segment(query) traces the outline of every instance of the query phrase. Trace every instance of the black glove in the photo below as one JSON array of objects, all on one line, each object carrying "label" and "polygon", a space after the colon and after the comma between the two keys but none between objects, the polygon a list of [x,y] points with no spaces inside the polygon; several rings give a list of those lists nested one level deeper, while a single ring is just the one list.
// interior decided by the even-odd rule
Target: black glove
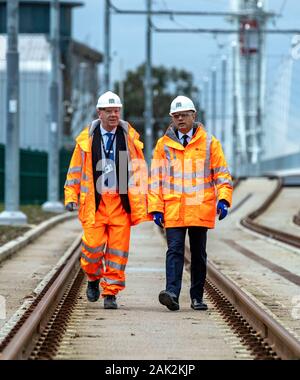
[{"label": "black glove", "polygon": [[71,212],[77,210],[77,204],[74,202],[69,202],[65,207],[66,210]]}]

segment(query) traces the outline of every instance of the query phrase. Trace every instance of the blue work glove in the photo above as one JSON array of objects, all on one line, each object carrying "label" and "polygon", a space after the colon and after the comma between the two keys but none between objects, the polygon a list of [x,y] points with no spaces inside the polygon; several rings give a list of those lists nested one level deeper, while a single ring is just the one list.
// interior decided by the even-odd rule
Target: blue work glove
[{"label": "blue work glove", "polygon": [[153,215],[153,219],[154,223],[158,225],[159,227],[164,228],[164,218],[163,213],[159,212],[153,212],[152,215]]},{"label": "blue work glove", "polygon": [[225,200],[219,200],[217,206],[217,214],[219,214],[219,220],[220,220],[224,219],[227,215],[228,211],[228,206],[229,208],[228,202]]},{"label": "blue work glove", "polygon": [[69,202],[65,207],[66,210],[71,212],[77,210],[77,204],[74,202]]}]

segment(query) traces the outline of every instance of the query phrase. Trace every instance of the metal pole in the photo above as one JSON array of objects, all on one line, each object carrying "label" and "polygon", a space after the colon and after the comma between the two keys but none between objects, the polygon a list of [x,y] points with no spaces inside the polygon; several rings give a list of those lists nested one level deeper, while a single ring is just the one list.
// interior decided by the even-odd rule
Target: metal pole
[{"label": "metal pole", "polygon": [[261,31],[261,27],[263,22],[263,18],[258,18],[258,37],[257,35],[258,40],[257,61],[257,98],[256,127],[256,132],[257,150],[258,148],[257,155],[257,162],[258,172],[260,172],[260,167],[262,152],[262,137],[263,133],[262,112],[262,63],[263,59],[262,50],[262,44],[263,40]]},{"label": "metal pole", "polygon": [[216,98],[216,94],[217,90],[216,85],[217,87],[216,80],[216,69],[214,66],[212,69],[212,109],[212,134],[215,135],[216,135],[216,125],[217,113]]},{"label": "metal pole", "polygon": [[203,107],[202,92],[203,94],[202,88],[199,88],[198,98],[199,100],[199,105],[198,116],[198,120],[202,123],[204,123],[203,119],[203,115],[202,110],[203,112]]},{"label": "metal pole", "polygon": [[246,41],[245,50],[245,83],[244,87],[245,95],[245,100],[244,104],[245,110],[245,116],[246,136],[247,162],[252,164],[253,150],[253,137],[251,128],[250,103],[249,105],[250,99],[250,90],[251,92],[250,81],[251,69],[250,42],[248,30],[251,26],[247,27],[247,24],[244,30],[245,34],[245,43]]},{"label": "metal pole", "polygon": [[104,31],[104,40],[105,38],[104,47],[104,92],[109,91],[110,89],[110,5],[110,0],[105,0],[105,10]]},{"label": "metal pole", "polygon": [[204,122],[206,126],[206,128],[208,128],[209,110],[209,80],[206,76],[204,79],[204,92],[203,96],[204,110]]},{"label": "metal pole", "polygon": [[238,147],[237,124],[238,120],[237,115],[237,96],[236,73],[236,45],[235,41],[232,45],[232,80],[233,94],[232,92],[233,97],[232,101],[233,109],[233,113],[232,136],[232,156],[233,168],[233,172],[236,177],[238,176],[237,170],[238,166],[238,161],[240,153]]},{"label": "metal pole", "polygon": [[227,96],[226,98],[227,84],[227,60],[226,56],[222,56],[222,90],[221,111],[221,142],[225,149],[226,137],[226,125],[227,121],[226,116],[226,111],[227,109],[226,104]]},{"label": "metal pole", "polygon": [[123,69],[123,61],[120,57],[119,68],[120,72],[119,75],[119,95],[121,99],[123,106],[121,109],[121,116],[120,114],[121,119],[124,119],[124,86]]},{"label": "metal pole", "polygon": [[19,163],[19,65],[18,42],[18,30],[19,8],[18,0],[11,0],[7,2],[7,49],[6,58],[7,66],[6,71],[7,75],[6,82],[7,99],[6,97],[7,115],[6,144],[5,153],[5,210],[0,215],[0,225],[27,224],[27,219],[26,215],[19,211],[19,201],[20,195],[19,190],[20,186],[19,181],[20,172]]},{"label": "metal pole", "polygon": [[145,124],[144,128],[145,136],[145,158],[149,166],[151,160],[153,143],[153,136],[152,125],[153,119],[153,115],[152,84],[152,55],[151,16],[150,14],[151,10],[151,0],[147,0],[147,13],[148,11],[147,19],[146,42],[146,48],[145,87]]},{"label": "metal pole", "polygon": [[60,112],[59,92],[60,88],[59,86],[60,70],[60,47],[59,43],[60,33],[59,0],[52,0],[50,11],[50,20],[51,58],[51,72],[50,95],[50,114],[49,137],[48,164],[48,201],[42,205],[43,210],[57,213],[61,212],[65,209],[60,201],[59,203],[59,150]]}]

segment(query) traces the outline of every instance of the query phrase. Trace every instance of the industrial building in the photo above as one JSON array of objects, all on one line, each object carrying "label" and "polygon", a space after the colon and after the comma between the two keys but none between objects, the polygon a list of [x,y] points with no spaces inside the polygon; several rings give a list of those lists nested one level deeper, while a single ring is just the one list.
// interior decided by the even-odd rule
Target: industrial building
[{"label": "industrial building", "polygon": [[[20,96],[20,148],[47,151],[48,143],[49,108],[49,92],[51,65],[51,47],[49,39],[50,25],[50,0],[26,1],[20,1],[19,36]],[[61,67],[59,80],[61,101],[63,105],[60,117],[61,122],[60,145],[67,147],[73,144],[74,137],[83,127],[94,112],[94,100],[97,96],[99,86],[98,75],[98,66],[102,61],[101,53],[84,44],[73,40],[72,35],[72,12],[74,8],[83,5],[83,2],[64,0],[60,2],[60,55]],[[6,1],[0,0],[0,144],[5,144],[6,138],[6,12]]]}]

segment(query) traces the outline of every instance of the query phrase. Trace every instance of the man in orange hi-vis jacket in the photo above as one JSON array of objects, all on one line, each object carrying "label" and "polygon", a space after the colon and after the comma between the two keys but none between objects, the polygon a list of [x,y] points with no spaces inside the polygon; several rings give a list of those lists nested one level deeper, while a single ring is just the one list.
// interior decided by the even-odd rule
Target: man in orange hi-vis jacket
[{"label": "man in orange hi-vis jacket", "polygon": [[130,234],[130,227],[144,221],[151,220],[147,214],[147,195],[148,183],[147,168],[142,151],[143,145],[136,130],[126,122],[120,119],[120,110],[122,106],[119,96],[109,91],[99,97],[96,108],[99,119],[92,122],[90,126],[83,130],[76,140],[76,146],[70,164],[65,185],[65,201],[66,209],[70,211],[77,209],[79,199],[79,217],[83,228],[81,266],[88,278],[87,297],[89,301],[94,302],[98,300],[100,295],[99,283],[103,289],[104,309],[118,309],[116,294],[125,287],[125,269],[128,257]]},{"label": "man in orange hi-vis jacket", "polygon": [[159,301],[170,310],[179,310],[179,298],[181,287],[184,258],[185,235],[187,230],[189,235],[191,255],[191,285],[190,289],[191,307],[195,310],[206,310],[207,306],[203,301],[203,292],[206,275],[206,266],[207,256],[206,251],[207,229],[214,227],[217,212],[221,221],[227,214],[227,209],[231,206],[232,194],[232,181],[220,143],[216,138],[205,131],[203,125],[195,122],[196,110],[192,100],[184,96],[178,96],[171,104],[170,114],[172,118],[172,123],[163,137],[159,139],[155,148],[151,169],[150,187],[148,197],[148,211],[153,214],[153,221],[161,227],[165,227],[168,246],[166,257],[166,289],[159,293]]}]

